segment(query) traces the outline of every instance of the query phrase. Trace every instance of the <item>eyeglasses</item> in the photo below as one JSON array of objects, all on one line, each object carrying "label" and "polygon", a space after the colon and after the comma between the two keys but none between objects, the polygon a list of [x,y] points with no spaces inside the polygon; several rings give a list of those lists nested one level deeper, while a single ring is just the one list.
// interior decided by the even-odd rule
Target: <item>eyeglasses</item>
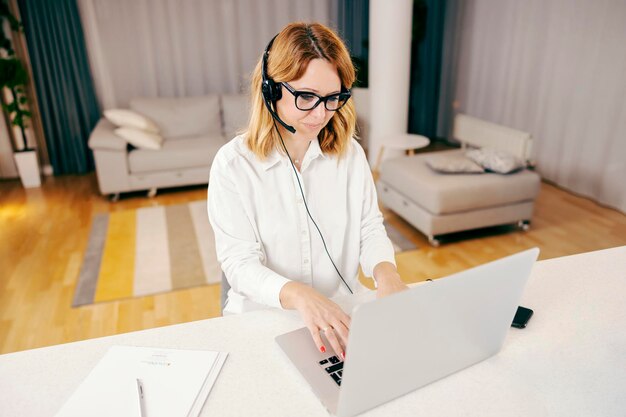
[{"label": "eyeglasses", "polygon": [[302,111],[308,111],[314,109],[323,101],[326,109],[330,111],[336,111],[345,105],[351,96],[350,90],[344,90],[339,93],[329,95],[325,97],[320,96],[312,92],[306,91],[298,91],[294,89],[288,84],[285,81],[280,83],[295,97],[295,104],[298,109]]}]

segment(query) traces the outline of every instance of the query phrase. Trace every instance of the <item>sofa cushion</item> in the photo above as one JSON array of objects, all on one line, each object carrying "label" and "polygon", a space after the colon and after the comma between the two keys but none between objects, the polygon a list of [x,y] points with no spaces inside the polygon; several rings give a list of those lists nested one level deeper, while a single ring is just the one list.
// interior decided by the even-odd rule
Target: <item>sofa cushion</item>
[{"label": "sofa cushion", "polygon": [[148,132],[140,129],[129,127],[121,127],[114,130],[114,133],[124,139],[130,144],[137,148],[146,149],[159,150],[162,146],[164,139],[158,133]]},{"label": "sofa cushion", "polygon": [[215,95],[208,96],[176,98],[137,98],[130,101],[131,109],[148,117],[158,125],[161,135],[167,139],[206,135],[222,135],[219,96]]},{"label": "sofa cushion", "polygon": [[225,143],[221,136],[206,136],[181,138],[174,140],[165,140],[161,149],[157,151],[141,149],[135,149],[129,152],[128,156],[129,166],[129,170],[133,174],[158,171],[162,171],[200,167],[204,166],[209,167],[213,159],[220,147]]},{"label": "sofa cushion", "polygon": [[[540,178],[535,172],[524,170],[506,176],[494,173],[488,173],[480,175],[468,174],[447,175],[438,173],[429,168],[426,163],[427,159],[432,157],[436,153],[423,153],[408,157],[395,158],[387,160],[381,165],[380,174],[380,180],[385,183],[433,214],[446,214],[519,202],[534,200],[539,192]],[[435,152],[441,155],[463,155],[463,150]]]},{"label": "sofa cushion", "polygon": [[112,123],[119,127],[125,127],[134,128],[154,133],[159,133],[159,128],[153,121],[144,115],[134,111],[126,109],[110,109],[104,111],[104,117]]},{"label": "sofa cushion", "polygon": [[502,174],[508,174],[519,170],[525,167],[524,162],[513,155],[508,153],[507,152],[492,148],[482,148],[478,149],[473,149],[466,152],[466,156],[473,161],[489,171],[496,172]]},{"label": "sofa cushion", "polygon": [[442,173],[454,174],[463,173],[484,173],[484,168],[472,160],[462,155],[438,152],[434,152],[433,155],[426,159],[425,162],[429,167],[435,171]]}]

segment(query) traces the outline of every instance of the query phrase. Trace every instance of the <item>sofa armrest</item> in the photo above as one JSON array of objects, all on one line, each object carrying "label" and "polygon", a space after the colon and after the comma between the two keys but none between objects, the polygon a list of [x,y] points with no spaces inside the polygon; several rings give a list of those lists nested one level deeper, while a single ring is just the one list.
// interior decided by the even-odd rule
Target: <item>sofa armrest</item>
[{"label": "sofa armrest", "polygon": [[104,195],[130,191],[129,171],[127,153],[127,142],[123,139],[114,133],[115,125],[102,117],[93,130],[89,138],[88,144],[93,151],[97,176],[100,192]]},{"label": "sofa armrest", "polygon": [[126,151],[127,147],[127,142],[123,139],[114,133],[115,126],[105,118],[101,118],[93,130],[89,138],[88,144],[91,149],[96,150]]},{"label": "sofa armrest", "polygon": [[99,188],[102,195],[131,191],[129,169],[127,153],[118,150],[102,149],[96,149],[94,152],[94,158]]}]

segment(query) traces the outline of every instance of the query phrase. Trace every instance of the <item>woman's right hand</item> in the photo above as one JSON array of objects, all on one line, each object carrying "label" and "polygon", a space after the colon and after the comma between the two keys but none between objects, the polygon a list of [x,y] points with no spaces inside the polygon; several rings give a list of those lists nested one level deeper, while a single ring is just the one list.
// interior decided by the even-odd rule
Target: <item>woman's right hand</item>
[{"label": "woman's right hand", "polygon": [[308,285],[295,281],[291,281],[283,286],[280,293],[280,300],[283,307],[287,309],[295,309],[299,311],[318,349],[324,353],[328,347],[324,345],[321,335],[323,332],[338,357],[345,359],[345,353],[350,325],[350,317],[335,303]]}]

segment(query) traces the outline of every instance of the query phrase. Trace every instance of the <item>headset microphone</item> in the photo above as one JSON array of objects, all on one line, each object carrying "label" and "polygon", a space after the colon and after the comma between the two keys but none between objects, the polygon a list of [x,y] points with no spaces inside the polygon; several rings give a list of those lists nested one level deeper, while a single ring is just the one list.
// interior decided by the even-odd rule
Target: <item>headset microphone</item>
[{"label": "headset microphone", "polygon": [[286,129],[294,135],[296,131],[294,127],[285,123],[272,108],[269,102],[269,101],[264,98],[264,101],[265,105],[270,113],[274,119],[280,123]]},{"label": "headset microphone", "polygon": [[269,54],[269,51],[277,35],[275,35],[271,40],[264,51],[262,63],[262,85],[261,87],[263,99],[266,107],[274,119],[280,123],[286,129],[294,135],[296,131],[295,128],[285,123],[272,108],[272,103],[278,101],[282,96],[282,87],[280,83],[276,83],[273,79],[268,76],[267,71],[267,62]]}]

